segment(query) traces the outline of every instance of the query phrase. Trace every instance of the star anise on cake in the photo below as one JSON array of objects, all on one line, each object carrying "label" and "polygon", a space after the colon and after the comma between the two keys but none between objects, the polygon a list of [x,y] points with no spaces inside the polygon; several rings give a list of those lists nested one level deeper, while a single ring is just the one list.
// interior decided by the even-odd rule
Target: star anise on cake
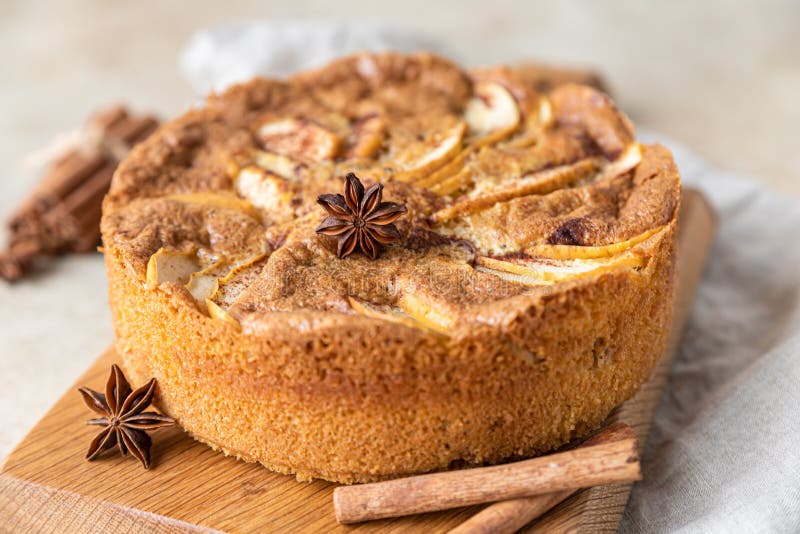
[{"label": "star anise on cake", "polygon": [[149,469],[151,440],[146,431],[175,424],[174,419],[162,414],[144,411],[151,403],[154,395],[156,383],[155,378],[133,391],[120,368],[114,363],[107,383],[105,394],[84,387],[78,388],[85,403],[90,409],[103,416],[86,421],[88,425],[95,425],[104,427],[98,435],[94,438],[86,455],[86,459],[91,461],[107,450],[111,449],[116,445],[123,456],[129,451],[141,462],[145,469]]},{"label": "star anise on cake", "polygon": [[324,219],[316,230],[318,234],[338,237],[337,256],[344,259],[358,248],[371,259],[376,259],[380,252],[380,245],[397,242],[401,237],[399,231],[393,223],[408,211],[404,205],[391,202],[382,202],[383,185],[377,182],[365,190],[363,185],[355,174],[349,172],[346,176],[345,194],[326,194],[318,196],[317,201],[330,215]]}]

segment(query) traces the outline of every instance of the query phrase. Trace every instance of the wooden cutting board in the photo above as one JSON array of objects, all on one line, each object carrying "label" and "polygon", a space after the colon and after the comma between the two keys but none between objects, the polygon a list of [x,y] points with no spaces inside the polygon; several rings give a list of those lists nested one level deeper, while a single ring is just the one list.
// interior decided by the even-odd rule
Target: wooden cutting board
[{"label": "wooden cutting board", "polygon": [[[324,532],[357,530],[375,532],[423,531],[440,533],[461,523],[480,510],[480,506],[344,527],[335,522],[331,497],[335,484],[319,481],[300,483],[290,476],[275,474],[257,465],[230,459],[195,441],[173,428],[156,431],[153,450],[154,466],[147,472],[133,458],[113,456],[89,463],[82,459],[96,429],[82,424],[91,416],[75,389],[79,384],[102,390],[111,364],[118,358],[112,349],[101,355],[11,453],[0,470],[0,531],[27,532],[108,532],[154,530],[172,532],[226,531],[237,532]],[[706,200],[696,191],[684,191],[679,236],[679,280],[674,324],[667,351],[651,379],[635,397],[621,406],[610,416],[610,420],[631,423],[644,445],[655,409],[660,399],[714,234],[715,218]],[[628,484],[582,490],[528,527],[526,531],[615,531],[631,490]]]}]

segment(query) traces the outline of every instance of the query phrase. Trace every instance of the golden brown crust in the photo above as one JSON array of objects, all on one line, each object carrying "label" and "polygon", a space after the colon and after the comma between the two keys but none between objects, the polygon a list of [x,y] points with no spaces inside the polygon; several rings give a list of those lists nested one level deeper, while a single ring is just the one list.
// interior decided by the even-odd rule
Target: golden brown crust
[{"label": "golden brown crust", "polygon": [[[564,85],[543,96],[512,71],[497,69],[467,73],[432,55],[361,54],[285,81],[256,80],[232,89],[161,128],[121,165],[105,203],[102,227],[118,348],[133,379],[158,378],[162,407],[196,437],[224,451],[280,471],[344,482],[363,481],[542,453],[592,429],[645,381],[663,349],[671,318],[675,232],[680,183],[671,155],[661,146],[638,146],[630,123],[603,94],[587,87]],[[403,239],[373,261],[360,254],[338,261],[335,240],[313,232],[325,213],[313,202],[318,194],[340,191],[342,174],[353,171],[368,182],[384,182],[384,199],[406,203],[409,214],[396,223]]]},{"label": "golden brown crust", "polygon": [[525,81],[528,85],[541,92],[548,92],[564,84],[573,83],[592,87],[608,94],[611,94],[602,76],[597,72],[589,69],[573,68],[551,65],[543,63],[527,61],[515,65],[514,69]]}]

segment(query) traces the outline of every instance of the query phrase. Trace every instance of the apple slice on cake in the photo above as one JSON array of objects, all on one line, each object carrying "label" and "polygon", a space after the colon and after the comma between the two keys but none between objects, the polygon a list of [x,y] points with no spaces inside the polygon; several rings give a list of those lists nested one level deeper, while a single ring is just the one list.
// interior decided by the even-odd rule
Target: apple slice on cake
[{"label": "apple slice on cake", "polygon": [[269,151],[305,161],[318,162],[335,158],[339,153],[343,144],[341,137],[317,124],[311,121],[292,118],[286,118],[265,122],[258,128],[257,137],[262,146]]}]

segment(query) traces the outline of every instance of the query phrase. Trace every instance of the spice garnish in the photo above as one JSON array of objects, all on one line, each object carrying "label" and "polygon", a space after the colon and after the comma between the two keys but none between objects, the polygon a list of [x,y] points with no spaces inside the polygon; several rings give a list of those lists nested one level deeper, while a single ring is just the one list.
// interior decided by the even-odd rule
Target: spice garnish
[{"label": "spice garnish", "polygon": [[382,202],[383,184],[376,183],[365,190],[359,178],[353,173],[348,173],[346,177],[345,194],[326,194],[318,196],[317,201],[330,215],[324,219],[316,230],[318,234],[338,237],[337,256],[344,259],[359,247],[363,253],[372,259],[378,258],[380,245],[397,242],[401,237],[399,231],[393,223],[407,211],[406,206],[391,202]]},{"label": "spice garnish", "polygon": [[83,387],[79,388],[85,404],[103,417],[88,420],[86,424],[104,427],[102,431],[94,438],[86,455],[86,459],[91,461],[103,452],[112,448],[116,445],[123,456],[129,451],[141,462],[145,469],[149,469],[151,440],[145,431],[176,424],[173,418],[154,412],[143,412],[151,403],[154,395],[156,382],[155,377],[144,385],[133,391],[120,368],[114,363],[107,383],[105,394]]}]

